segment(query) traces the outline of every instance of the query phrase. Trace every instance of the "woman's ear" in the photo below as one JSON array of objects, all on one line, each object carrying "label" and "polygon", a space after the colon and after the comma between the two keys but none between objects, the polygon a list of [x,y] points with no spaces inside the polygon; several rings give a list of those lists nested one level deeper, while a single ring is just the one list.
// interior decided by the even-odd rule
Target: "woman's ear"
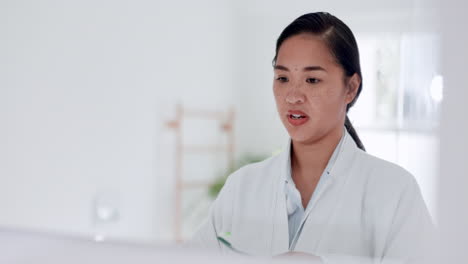
[{"label": "woman's ear", "polygon": [[347,84],[346,99],[346,104],[347,104],[351,103],[354,99],[358,91],[359,87],[361,83],[361,79],[357,73],[350,77]]}]

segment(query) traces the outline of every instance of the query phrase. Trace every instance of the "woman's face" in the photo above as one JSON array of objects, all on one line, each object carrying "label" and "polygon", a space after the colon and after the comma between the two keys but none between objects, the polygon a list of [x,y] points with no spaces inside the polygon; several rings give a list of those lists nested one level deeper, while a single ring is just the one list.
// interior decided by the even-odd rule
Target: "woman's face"
[{"label": "woman's face", "polygon": [[334,132],[340,133],[343,127],[347,104],[351,102],[355,95],[360,81],[357,74],[345,81],[344,71],[340,65],[336,63],[335,59],[323,41],[316,36],[309,34],[300,34],[286,39],[280,47],[274,69],[274,83],[273,87],[277,108],[282,122],[293,141],[305,143],[313,143]]}]

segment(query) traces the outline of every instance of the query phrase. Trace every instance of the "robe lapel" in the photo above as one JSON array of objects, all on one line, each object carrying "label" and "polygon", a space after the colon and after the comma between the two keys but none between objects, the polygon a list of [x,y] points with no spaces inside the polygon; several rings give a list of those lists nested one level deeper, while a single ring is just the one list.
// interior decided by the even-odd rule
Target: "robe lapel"
[{"label": "robe lapel", "polygon": [[283,152],[279,153],[277,165],[274,171],[273,177],[275,189],[273,193],[272,215],[271,216],[272,221],[271,244],[271,255],[273,256],[288,252],[289,250],[289,239],[288,218],[286,206],[285,191],[285,183],[286,177],[289,172],[290,152],[291,141],[289,138]]},{"label": "robe lapel", "polygon": [[345,129],[345,136],[343,144],[335,163],[331,169],[329,174],[330,178],[325,183],[321,191],[317,195],[316,199],[310,209],[305,216],[305,222],[300,236],[298,237],[297,242],[293,249],[299,251],[308,252],[314,254],[319,250],[320,242],[326,231],[329,222],[335,211],[338,201],[341,197],[342,191],[349,174],[357,148],[356,144],[347,131]]}]

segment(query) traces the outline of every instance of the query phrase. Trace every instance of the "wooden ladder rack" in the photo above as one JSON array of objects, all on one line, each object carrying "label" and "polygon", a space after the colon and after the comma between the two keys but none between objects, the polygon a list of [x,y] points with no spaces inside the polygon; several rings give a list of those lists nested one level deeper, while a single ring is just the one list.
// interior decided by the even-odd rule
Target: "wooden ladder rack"
[{"label": "wooden ladder rack", "polygon": [[[183,192],[189,189],[207,187],[213,183],[210,181],[185,181],[183,178],[183,163],[184,153],[197,153],[214,154],[226,152],[228,166],[232,167],[234,160],[234,135],[233,126],[235,115],[233,107],[227,111],[214,111],[190,109],[185,108],[180,104],[177,105],[175,120],[168,121],[166,125],[174,131],[176,136],[175,167],[175,177],[176,179],[175,188],[174,228],[173,231],[176,242],[182,242],[182,202]],[[186,119],[198,119],[219,121],[221,133],[222,132],[227,134],[227,144],[206,146],[200,145],[190,145],[183,142],[183,135],[182,122]]]}]

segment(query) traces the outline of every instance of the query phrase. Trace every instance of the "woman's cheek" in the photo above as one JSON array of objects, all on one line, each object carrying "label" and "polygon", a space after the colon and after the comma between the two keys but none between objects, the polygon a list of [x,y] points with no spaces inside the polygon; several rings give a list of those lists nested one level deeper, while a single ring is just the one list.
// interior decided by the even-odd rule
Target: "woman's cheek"
[{"label": "woman's cheek", "polygon": [[275,97],[276,98],[280,97],[280,90],[275,84],[273,87],[273,93]]},{"label": "woman's cheek", "polygon": [[280,109],[282,106],[284,101],[283,98],[280,94],[275,93],[274,95],[276,104],[278,109]]},{"label": "woman's cheek", "polygon": [[308,94],[309,98],[322,98],[327,96],[327,91],[326,87],[322,86],[317,86],[315,87],[310,87]]},{"label": "woman's cheek", "polygon": [[284,99],[286,99],[286,95],[285,91],[282,91],[278,89],[274,91],[274,95],[277,105],[280,106],[284,104],[286,100]]}]

